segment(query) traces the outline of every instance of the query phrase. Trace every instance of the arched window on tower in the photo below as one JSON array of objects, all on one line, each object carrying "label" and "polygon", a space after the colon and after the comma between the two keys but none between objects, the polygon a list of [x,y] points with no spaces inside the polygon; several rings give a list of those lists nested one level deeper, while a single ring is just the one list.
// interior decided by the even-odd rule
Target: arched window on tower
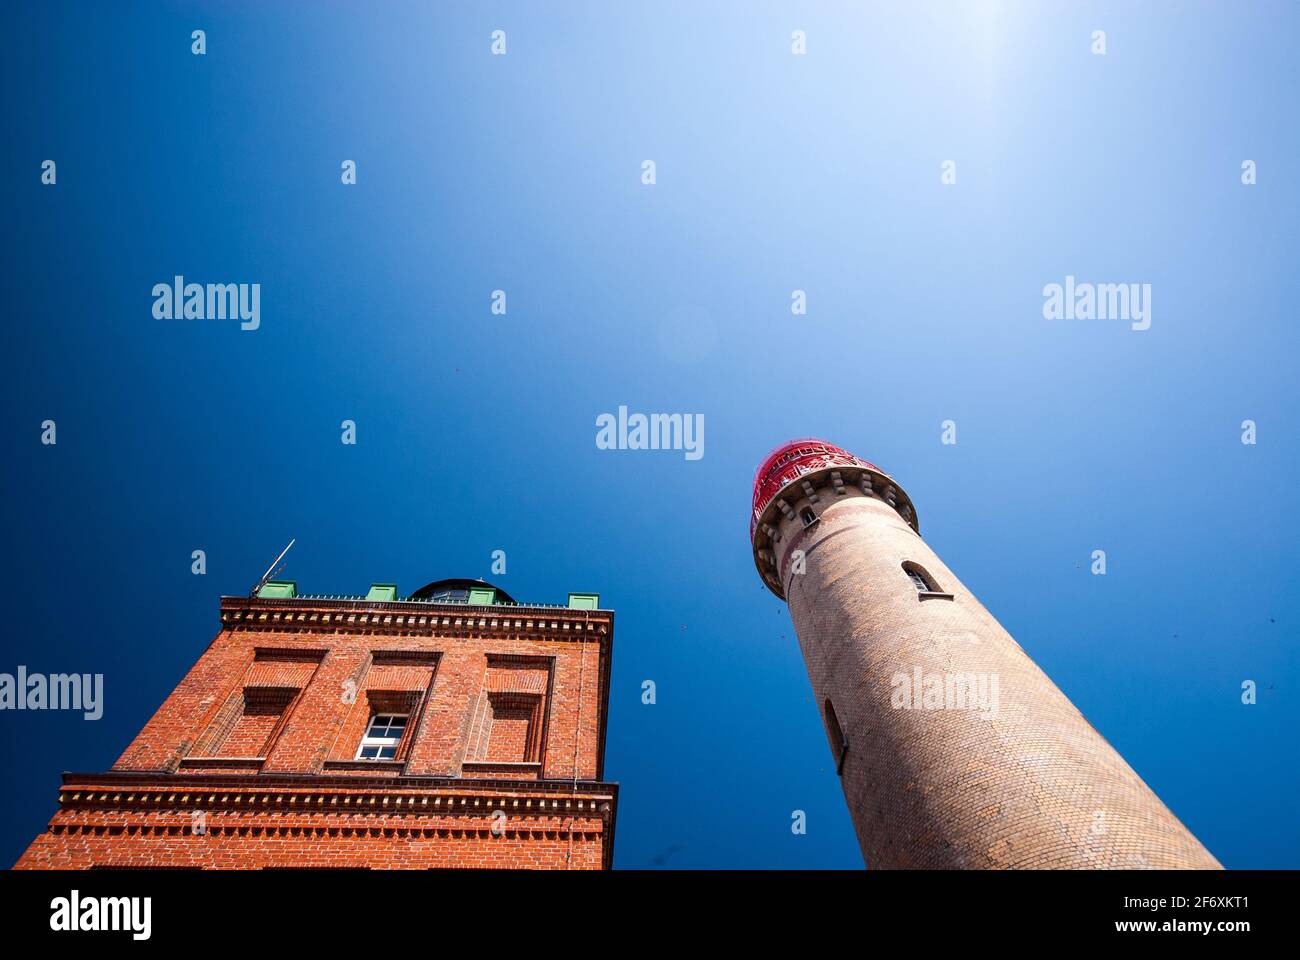
[{"label": "arched window on tower", "polygon": [[804,527],[807,528],[812,526],[817,522],[818,518],[811,508],[805,507],[800,514]]},{"label": "arched window on tower", "polygon": [[901,566],[917,591],[918,600],[922,601],[931,600],[954,600],[954,595],[945,591],[930,574],[925,568],[911,561],[904,561]]},{"label": "arched window on tower", "polygon": [[910,561],[906,561],[901,565],[918,591],[925,593],[934,592],[941,592],[933,577],[920,565]]},{"label": "arched window on tower", "polygon": [[826,726],[834,760],[835,760],[837,775],[841,775],[848,748],[848,744],[844,736],[832,703],[828,697],[824,704],[824,713]]}]

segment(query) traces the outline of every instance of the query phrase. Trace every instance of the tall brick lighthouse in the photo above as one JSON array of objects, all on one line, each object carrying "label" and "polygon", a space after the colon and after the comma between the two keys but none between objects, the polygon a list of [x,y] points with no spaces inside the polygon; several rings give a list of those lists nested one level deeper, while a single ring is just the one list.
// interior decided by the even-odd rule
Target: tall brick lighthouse
[{"label": "tall brick lighthouse", "polygon": [[788,604],[865,861],[871,868],[1219,868],[1217,862],[921,539],[915,510],[907,494],[878,467],[828,443],[807,438],[782,445],[761,463],[754,484],[751,537],[755,562],[765,584]]},{"label": "tall brick lighthouse", "polygon": [[374,584],[365,596],[301,596],[292,581],[263,581],[251,596],[222,597],[220,630],[193,667],[109,771],[65,774],[49,829],[34,840],[15,868],[513,868],[602,869],[611,866],[618,786],[602,779],[614,619],[593,594],[570,594],[566,606],[516,603],[505,591],[480,581],[440,579],[401,599],[392,584]]}]

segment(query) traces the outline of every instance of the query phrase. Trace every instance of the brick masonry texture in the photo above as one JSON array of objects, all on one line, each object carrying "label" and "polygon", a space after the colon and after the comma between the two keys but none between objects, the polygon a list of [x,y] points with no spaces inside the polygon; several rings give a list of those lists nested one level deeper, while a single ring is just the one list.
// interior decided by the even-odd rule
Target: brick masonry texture
[{"label": "brick masonry texture", "polygon": [[[478,607],[426,603],[222,598],[223,629],[110,770],[99,774],[65,774],[55,815],[15,868],[167,867],[508,868],[602,869],[610,867],[618,785],[602,782],[613,628],[613,613],[536,607]],[[355,759],[372,713],[408,713],[407,729],[394,760]]]},{"label": "brick masonry texture", "polygon": [[[814,477],[815,500],[785,490],[793,512],[780,523],[774,553],[813,689],[832,743],[836,742],[826,705],[830,704],[847,746],[843,754],[842,785],[866,864],[874,868],[1219,868],[1218,862],[1187,830],[894,509],[872,493],[847,485],[838,493]],[[896,706],[894,676],[919,671],[925,676],[963,674],[998,678],[998,709],[912,709]],[[943,596],[923,596],[902,568],[905,561],[921,565]],[[807,530],[799,514],[807,506],[818,518]],[[797,572],[795,550],[802,550],[804,573]]]}]

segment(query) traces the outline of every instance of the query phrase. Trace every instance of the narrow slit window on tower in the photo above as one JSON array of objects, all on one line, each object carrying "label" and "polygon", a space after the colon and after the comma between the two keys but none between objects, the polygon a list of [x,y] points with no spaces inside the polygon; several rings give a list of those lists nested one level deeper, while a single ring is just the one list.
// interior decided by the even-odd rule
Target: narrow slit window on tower
[{"label": "narrow slit window on tower", "polygon": [[829,699],[825,699],[824,710],[826,725],[836,769],[837,776],[841,774],[848,747],[832,703]]},{"label": "narrow slit window on tower", "polygon": [[801,512],[801,518],[805,528],[811,527],[818,519],[816,515],[811,508],[805,507]]},{"label": "narrow slit window on tower", "polygon": [[395,714],[375,714],[371,719],[358,751],[357,760],[391,760],[396,758],[397,749],[407,726],[407,716]]}]

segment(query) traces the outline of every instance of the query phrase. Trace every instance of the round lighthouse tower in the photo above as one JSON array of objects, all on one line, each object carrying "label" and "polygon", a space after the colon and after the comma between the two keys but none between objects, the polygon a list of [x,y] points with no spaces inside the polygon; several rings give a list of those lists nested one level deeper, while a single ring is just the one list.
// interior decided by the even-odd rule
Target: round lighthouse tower
[{"label": "round lighthouse tower", "polygon": [[826,442],[809,439],[787,442],[767,456],[756,473],[750,531],[755,563],[767,587],[787,602],[865,861],[870,868],[1219,868],[1217,862],[922,540],[914,507],[903,489],[878,467]]}]

